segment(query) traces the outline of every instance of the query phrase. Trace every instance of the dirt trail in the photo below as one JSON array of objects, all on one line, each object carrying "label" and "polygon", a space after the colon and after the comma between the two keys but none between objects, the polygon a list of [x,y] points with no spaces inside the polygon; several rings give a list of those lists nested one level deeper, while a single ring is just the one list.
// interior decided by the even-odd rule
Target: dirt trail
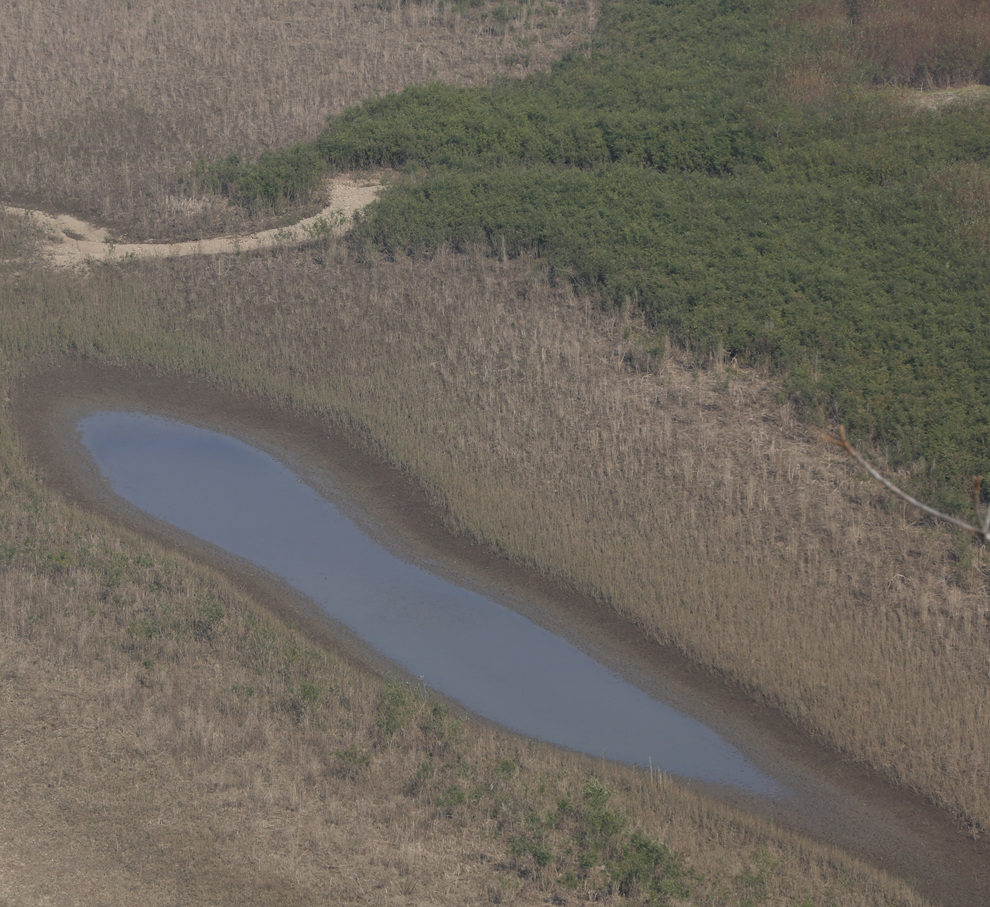
[{"label": "dirt trail", "polygon": [[328,228],[334,236],[343,233],[356,213],[376,199],[383,185],[379,180],[368,177],[340,176],[327,183],[328,203],[318,214],[302,220],[291,226],[236,236],[224,236],[201,240],[171,243],[115,243],[110,240],[108,231],[66,214],[51,215],[14,206],[2,206],[5,212],[29,217],[45,231],[46,237],[43,247],[44,256],[54,267],[79,267],[93,261],[111,261],[132,258],[156,258],[191,255],[212,255],[301,243]]}]

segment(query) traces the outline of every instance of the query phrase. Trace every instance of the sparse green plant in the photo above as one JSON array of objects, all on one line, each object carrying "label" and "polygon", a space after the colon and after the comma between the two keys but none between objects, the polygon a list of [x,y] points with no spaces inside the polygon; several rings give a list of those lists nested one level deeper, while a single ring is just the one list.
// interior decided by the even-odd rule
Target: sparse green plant
[{"label": "sparse green plant", "polygon": [[765,850],[756,850],[751,856],[750,865],[739,873],[736,880],[740,890],[740,907],[754,907],[758,904],[768,903],[770,896],[769,882],[780,862],[772,858]]},{"label": "sparse green plant", "polygon": [[342,211],[334,211],[329,217],[321,216],[303,229],[309,242],[325,247],[344,224],[345,218]]},{"label": "sparse green plant", "polygon": [[383,739],[387,740],[401,730],[411,716],[412,712],[411,692],[407,684],[395,680],[391,680],[386,683],[381,692],[377,722],[377,727]]}]

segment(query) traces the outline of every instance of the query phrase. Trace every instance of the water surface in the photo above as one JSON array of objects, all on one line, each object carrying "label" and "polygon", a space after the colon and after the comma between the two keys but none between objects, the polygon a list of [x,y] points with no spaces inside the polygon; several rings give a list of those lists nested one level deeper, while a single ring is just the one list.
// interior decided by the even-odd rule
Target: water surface
[{"label": "water surface", "polygon": [[708,727],[646,694],[564,640],[496,601],[395,556],[363,532],[353,520],[273,457],[234,438],[187,424],[138,412],[94,412],[78,422],[82,441],[116,494],[145,512],[280,577],[379,652],[434,689],[480,715],[516,731],[592,755],[653,767],[679,776],[736,787],[752,793],[770,794],[777,786],[738,751]]}]

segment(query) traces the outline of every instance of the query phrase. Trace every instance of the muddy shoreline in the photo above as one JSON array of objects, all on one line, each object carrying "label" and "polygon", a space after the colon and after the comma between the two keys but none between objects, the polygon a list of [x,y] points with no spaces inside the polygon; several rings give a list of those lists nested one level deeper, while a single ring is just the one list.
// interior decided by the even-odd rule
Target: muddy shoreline
[{"label": "muddy shoreline", "polygon": [[30,460],[54,489],[67,499],[221,569],[240,586],[316,638],[377,671],[395,669],[276,580],[140,514],[112,497],[100,475],[87,465],[73,428],[80,414],[98,409],[123,408],[169,416],[238,437],[279,457],[310,482],[337,499],[366,530],[406,559],[439,562],[450,578],[491,595],[564,637],[650,693],[708,724],[789,788],[791,796],[774,802],[695,784],[724,800],[853,853],[913,883],[922,894],[937,902],[954,905],[985,904],[990,898],[990,857],[986,848],[959,833],[941,810],[824,750],[772,710],[763,707],[666,647],[649,641],[638,628],[592,600],[449,532],[419,486],[407,476],[375,459],[359,441],[318,418],[292,414],[263,401],[229,393],[190,379],[93,364],[67,362],[34,372],[16,385],[13,396],[14,421]]}]

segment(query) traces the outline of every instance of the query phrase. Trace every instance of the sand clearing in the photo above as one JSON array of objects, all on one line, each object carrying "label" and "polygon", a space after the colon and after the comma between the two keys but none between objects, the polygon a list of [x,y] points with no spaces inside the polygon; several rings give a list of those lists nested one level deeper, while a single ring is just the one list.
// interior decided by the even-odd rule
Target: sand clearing
[{"label": "sand clearing", "polygon": [[376,199],[383,186],[382,181],[368,177],[338,176],[327,183],[328,203],[320,212],[291,226],[237,236],[222,236],[208,239],[173,243],[115,243],[110,239],[108,231],[66,214],[52,215],[17,207],[3,206],[5,212],[29,217],[44,230],[46,237],[43,247],[44,257],[55,267],[79,267],[95,261],[112,261],[133,258],[156,258],[191,255],[210,255],[242,252],[282,245],[294,245],[316,237],[329,230],[332,235],[341,235],[352,221],[354,215]]}]

